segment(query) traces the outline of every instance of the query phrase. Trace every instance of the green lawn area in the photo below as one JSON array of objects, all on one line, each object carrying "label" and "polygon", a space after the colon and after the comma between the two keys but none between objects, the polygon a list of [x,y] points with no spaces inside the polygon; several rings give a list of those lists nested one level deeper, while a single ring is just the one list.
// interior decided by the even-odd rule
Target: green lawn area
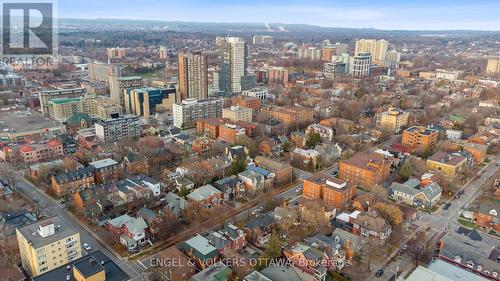
[{"label": "green lawn area", "polygon": [[126,75],[128,76],[140,76],[144,78],[145,79],[149,79],[157,77],[157,74],[154,72],[146,72],[144,73],[134,73]]},{"label": "green lawn area", "polygon": [[339,273],[335,271],[334,271],[327,273],[325,280],[328,281],[348,281],[348,279],[347,278],[343,276]]},{"label": "green lawn area", "polygon": [[458,218],[458,222],[462,225],[469,228],[474,228],[472,229],[476,228],[476,225],[468,220],[463,218]]}]

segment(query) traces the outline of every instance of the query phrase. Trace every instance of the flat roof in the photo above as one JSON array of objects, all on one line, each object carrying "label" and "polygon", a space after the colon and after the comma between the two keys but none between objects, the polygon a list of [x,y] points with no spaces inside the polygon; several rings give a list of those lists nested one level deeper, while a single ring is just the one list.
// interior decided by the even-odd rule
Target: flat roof
[{"label": "flat roof", "polygon": [[[74,267],[83,275],[87,277],[83,272],[91,275],[91,271],[95,273],[97,269],[102,267],[105,272],[106,281],[117,281],[130,280],[130,277],[115,263],[107,256],[102,251],[98,250],[67,264],[40,275],[33,278],[34,281],[46,281],[63,280],[76,281],[76,280],[73,274],[73,270],[67,270],[67,266]],[[91,259],[97,262],[91,265]],[[70,279],[67,279],[68,275]]]},{"label": "flat roof", "polygon": [[119,163],[110,158],[106,158],[106,159],[99,160],[91,162],[88,164],[90,165],[97,169],[98,169],[114,165],[115,165]]},{"label": "flat roof", "polygon": [[6,133],[10,132],[11,133],[22,132],[48,128],[60,127],[62,125],[60,123],[52,119],[48,118],[44,116],[40,113],[36,111],[28,110],[17,110],[15,111],[11,110],[9,111],[0,111],[0,132]]},{"label": "flat roof", "polygon": [[[79,233],[73,229],[70,225],[65,222],[59,216],[55,216],[42,220],[36,222],[17,229],[23,236],[26,240],[30,242],[35,249],[48,245],[65,238]],[[56,229],[54,234],[51,235],[44,238],[38,232],[39,227],[48,225],[50,224],[54,224]]]}]

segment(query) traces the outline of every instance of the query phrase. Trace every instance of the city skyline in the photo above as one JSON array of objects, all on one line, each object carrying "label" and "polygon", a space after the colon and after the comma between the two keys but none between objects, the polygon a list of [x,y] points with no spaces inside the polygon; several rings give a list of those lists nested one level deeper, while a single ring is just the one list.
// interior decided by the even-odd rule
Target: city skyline
[{"label": "city skyline", "polygon": [[103,1],[89,0],[84,3],[74,0],[59,1],[59,14],[60,18],[94,19],[98,18],[115,19],[151,20],[197,22],[240,23],[262,23],[309,24],[327,27],[368,28],[388,30],[499,30],[500,20],[496,15],[500,7],[500,2],[480,0],[473,3],[466,1],[420,1],[416,3],[401,3],[396,1],[388,0],[373,2],[364,0],[355,4],[349,3],[333,3],[324,0],[304,1],[275,1],[271,3],[260,0],[255,1],[250,4],[244,3],[235,4],[226,0],[206,1],[194,0],[166,2],[150,0],[128,2],[125,6],[117,0]]}]

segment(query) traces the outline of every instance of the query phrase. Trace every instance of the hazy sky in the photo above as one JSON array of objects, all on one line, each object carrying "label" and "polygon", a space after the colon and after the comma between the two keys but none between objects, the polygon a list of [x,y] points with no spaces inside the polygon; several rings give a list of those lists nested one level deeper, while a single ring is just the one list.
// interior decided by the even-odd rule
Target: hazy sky
[{"label": "hazy sky", "polygon": [[500,0],[350,0],[310,0],[306,1],[290,0],[251,0],[247,1],[227,0],[59,0],[59,17],[64,18],[107,18],[193,21],[200,22],[261,22],[302,23],[332,27],[343,27],[393,29],[431,29],[435,30],[452,29],[467,29],[500,30]]}]

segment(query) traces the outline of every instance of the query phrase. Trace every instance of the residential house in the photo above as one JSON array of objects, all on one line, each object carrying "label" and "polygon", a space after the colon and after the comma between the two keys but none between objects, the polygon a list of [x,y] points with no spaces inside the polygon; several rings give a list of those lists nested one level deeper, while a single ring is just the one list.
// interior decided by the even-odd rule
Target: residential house
[{"label": "residential house", "polygon": [[126,214],[108,221],[106,225],[107,228],[114,240],[119,242],[123,245],[129,250],[136,250],[141,245],[145,244],[147,240],[146,232],[148,227],[146,221],[141,217],[137,218],[131,217]]},{"label": "residential house", "polygon": [[118,196],[124,200],[128,204],[132,204],[138,202],[138,200],[148,199],[153,196],[152,190],[146,185],[140,184],[133,180],[125,179],[114,183],[117,188],[117,192]]},{"label": "residential house", "polygon": [[153,240],[158,239],[160,231],[161,232],[162,231],[161,226],[164,222],[162,217],[158,215],[158,213],[148,208],[141,208],[137,213],[137,217],[139,217],[143,218],[147,225],[147,232],[146,237],[150,237]]},{"label": "residential house", "polygon": [[267,188],[271,188],[274,186],[275,174],[272,172],[262,167],[257,166],[253,164],[249,164],[251,165],[247,165],[246,169],[260,174],[263,176],[264,176],[264,187]]},{"label": "residential house", "polygon": [[64,152],[63,151],[63,145],[59,140],[55,139],[42,144],[24,144],[19,147],[19,152],[22,159],[24,163],[34,163],[54,159],[62,156]]},{"label": "residential house", "polygon": [[467,162],[467,158],[459,154],[455,153],[450,153],[442,151],[439,151],[427,159],[426,164],[428,170],[441,172],[445,177],[452,178],[458,175],[464,168]]},{"label": "residential house", "polygon": [[168,210],[174,214],[177,218],[181,217],[183,212],[188,206],[188,202],[183,198],[172,192],[170,192],[165,195],[165,205],[164,210]]},{"label": "residential house", "polygon": [[[158,265],[157,267],[162,273],[162,274],[168,278],[172,281],[182,281],[189,280],[196,272],[196,268],[194,264],[178,249],[174,245],[160,252],[150,259],[151,261]],[[171,262],[162,262],[164,261],[173,261]],[[177,262],[172,262],[175,260]]]},{"label": "residential house", "polygon": [[392,229],[391,225],[383,218],[375,212],[371,211],[357,215],[356,219],[353,220],[353,233],[365,237],[374,237],[378,239],[380,243],[384,243],[391,233]]},{"label": "residential house", "polygon": [[109,181],[117,180],[121,178],[121,171],[120,164],[114,160],[109,158],[104,159],[90,162],[88,165],[94,169],[95,179],[96,183],[103,183]]},{"label": "residential house", "polygon": [[144,187],[150,190],[151,194],[155,197],[159,197],[162,190],[162,183],[154,179],[144,175],[139,175],[135,176],[132,176],[118,182],[117,185],[120,185],[130,187],[136,186],[137,187]]},{"label": "residential house", "polygon": [[198,234],[193,237],[183,242],[178,245],[178,249],[180,250],[189,257],[195,262],[197,268],[201,270],[205,269],[219,259],[219,253],[217,249],[210,244],[209,240],[202,236]]},{"label": "residential house", "polygon": [[423,208],[428,209],[432,209],[441,199],[442,189],[436,181],[426,185],[422,185],[420,180],[414,179],[408,179],[405,183],[401,184],[394,181],[389,188],[390,190],[390,197],[391,197],[398,202],[403,202],[409,205]]},{"label": "residential house", "polygon": [[245,195],[245,187],[242,180],[238,177],[234,175],[232,175],[232,176],[221,179],[214,182],[213,186],[217,188],[219,190],[224,194],[224,200],[227,201],[232,199],[239,198]]},{"label": "residential house", "polygon": [[256,164],[260,167],[264,168],[274,173],[275,177],[274,181],[276,185],[281,185],[287,183],[291,183],[293,180],[293,169],[291,165],[287,163],[283,163],[269,158],[260,156],[256,156],[254,160],[255,164]]},{"label": "residential house", "polygon": [[213,264],[212,264],[203,270],[196,274],[191,277],[188,281],[215,281],[230,280],[231,276],[232,276],[233,272],[230,267],[226,265],[223,262],[219,261]]},{"label": "residential house", "polygon": [[301,269],[297,267],[293,266],[272,264],[258,272],[259,271],[254,271],[242,279],[245,281],[318,281],[315,277],[305,272]]},{"label": "residential house", "polygon": [[312,149],[309,149],[305,150],[300,148],[296,148],[292,151],[291,155],[292,161],[298,161],[298,163],[301,163],[303,167],[311,167],[309,166],[315,167],[320,156],[318,152]]},{"label": "residential house", "polygon": [[267,213],[257,216],[249,220],[246,224],[244,230],[246,234],[247,240],[251,241],[258,246],[264,246],[269,240],[272,229],[275,225],[274,212],[267,212]]},{"label": "residential house", "polygon": [[330,262],[324,252],[318,249],[308,245],[299,242],[288,248],[283,251],[286,258],[290,262],[296,267],[313,276],[315,280],[322,281],[326,280],[328,266]]},{"label": "residential house", "polygon": [[312,133],[316,133],[320,135],[322,141],[327,142],[332,142],[335,134],[335,132],[333,128],[325,126],[318,124],[310,124],[305,130],[305,134],[307,135]]},{"label": "residential house", "polygon": [[241,179],[246,190],[248,193],[254,192],[258,190],[262,190],[265,186],[265,177],[260,173],[259,173],[248,169],[238,174],[239,179]]},{"label": "residential house", "polygon": [[73,171],[69,171],[56,175],[51,176],[51,187],[53,192],[59,197],[70,195],[87,188],[95,184],[94,170],[90,167],[86,167]]},{"label": "residential house", "polygon": [[186,178],[182,177],[179,177],[175,179],[175,185],[177,189],[177,190],[181,191],[184,187],[187,190],[192,190],[194,187],[194,182]]},{"label": "residential house", "polygon": [[140,174],[148,174],[148,161],[146,157],[138,153],[129,153],[128,155],[124,157],[124,164],[126,168],[126,172],[129,174],[133,175]]},{"label": "residential house", "polygon": [[498,258],[500,251],[500,246],[496,238],[481,234],[474,230],[465,229],[460,226],[457,230],[451,229],[441,238],[439,245],[438,258],[441,260],[465,269],[482,277],[492,280],[499,280],[499,275]]},{"label": "residential house", "polygon": [[190,193],[186,196],[187,200],[193,202],[198,202],[203,206],[207,208],[211,208],[219,205],[224,204],[224,194],[212,185],[208,184],[196,189]]},{"label": "residential house", "polygon": [[247,243],[245,233],[240,229],[233,224],[229,222],[224,225],[222,229],[215,231],[209,233],[205,238],[223,255],[228,250],[234,251],[238,251],[246,247]]},{"label": "residential house", "polygon": [[212,139],[205,137],[201,137],[203,138],[198,138],[193,142],[192,147],[193,152],[197,153],[199,155],[206,155],[210,153],[212,151],[214,142]]},{"label": "residential house", "polygon": [[473,217],[475,224],[488,230],[492,230],[500,233],[500,217],[498,213],[500,212],[500,201],[496,199],[482,195],[477,198],[473,202],[470,207],[470,211],[474,213]]}]

